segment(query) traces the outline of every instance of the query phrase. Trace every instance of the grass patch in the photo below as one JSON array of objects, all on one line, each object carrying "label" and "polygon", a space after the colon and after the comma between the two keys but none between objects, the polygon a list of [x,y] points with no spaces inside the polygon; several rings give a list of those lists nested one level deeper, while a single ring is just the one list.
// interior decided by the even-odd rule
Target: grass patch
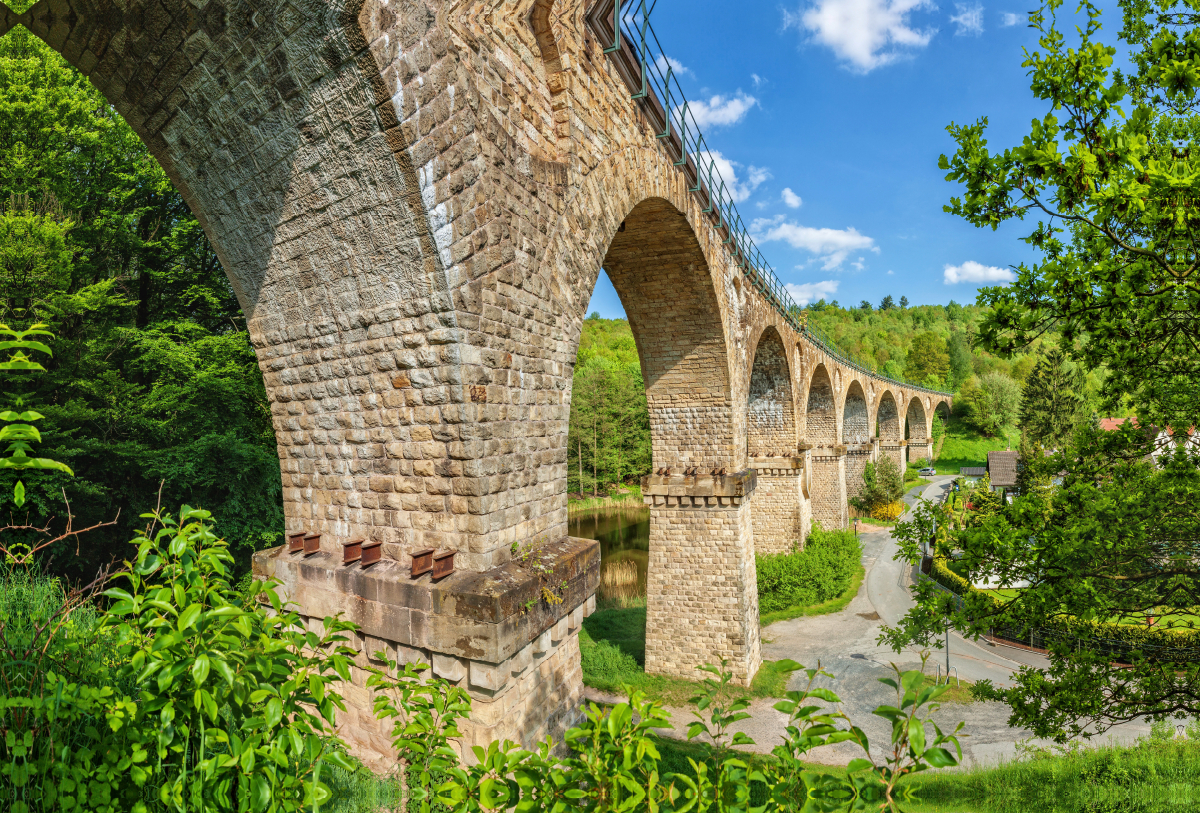
[{"label": "grass patch", "polygon": [[[977,702],[973,696],[971,690],[972,683],[966,680],[960,681],[952,677],[949,683],[950,688],[938,698],[936,702],[944,704],[966,704]],[[923,687],[936,685],[934,676],[926,675]]]},{"label": "grass patch", "polygon": [[645,510],[640,485],[632,485],[629,493],[621,494],[614,494],[609,496],[579,499],[568,499],[568,516],[600,510],[637,511]]},{"label": "grass patch", "polygon": [[915,776],[908,784],[925,805],[946,804],[944,809],[1017,812],[1034,811],[1155,811],[1173,809],[1193,810],[1200,799],[1200,744],[1192,740],[1144,740],[1133,746],[1077,747],[1055,753],[1037,748],[1022,759],[989,767],[970,767],[954,771],[932,771]]},{"label": "grass patch", "polygon": [[962,467],[986,467],[988,451],[1001,451],[1007,448],[1017,448],[1019,444],[1019,431],[1014,427],[1008,427],[1002,436],[988,437],[981,434],[970,424],[962,418],[951,416],[946,423],[947,432],[938,459],[932,464],[939,474],[957,474]]},{"label": "grass patch", "polygon": [[[579,640],[584,684],[602,691],[623,695],[625,685],[638,689],[669,706],[685,706],[692,697],[701,692],[704,673],[697,671],[697,681],[673,677],[648,674],[644,671],[645,651],[646,607],[599,609],[584,621]],[[781,697],[786,687],[786,676],[778,670],[774,661],[765,661],[749,690],[740,687],[739,692],[751,697]]]},{"label": "grass patch", "polygon": [[840,595],[821,603],[809,606],[800,606],[788,608],[760,615],[760,625],[765,626],[775,622],[802,617],[814,616],[839,612],[847,606],[857,594],[865,578],[865,569],[860,563],[846,590]]}]

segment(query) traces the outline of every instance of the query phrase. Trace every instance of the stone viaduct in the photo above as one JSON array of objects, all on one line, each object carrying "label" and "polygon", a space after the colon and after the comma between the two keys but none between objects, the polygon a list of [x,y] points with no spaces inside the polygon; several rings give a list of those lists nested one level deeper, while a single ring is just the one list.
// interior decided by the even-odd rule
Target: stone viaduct
[{"label": "stone viaduct", "polygon": [[[637,56],[629,47],[608,55],[613,2],[588,0],[42,0],[21,15],[2,7],[0,34],[24,24],[89,78],[147,143],[206,229],[244,308],[269,395],[279,447],[288,531],[320,533],[320,552],[306,557],[275,549],[256,556],[256,571],[275,577],[311,624],[340,611],[363,628],[353,642],[365,667],[379,649],[402,661],[421,660],[475,697],[467,745],[505,736],[530,743],[575,721],[582,693],[577,630],[593,603],[600,565],[597,543],[567,537],[567,431],[573,367],[586,306],[601,267],[607,270],[629,315],[646,380],[655,471],[644,484],[652,515],[646,669],[691,678],[697,665],[727,656],[739,680],[748,681],[761,663],[754,550],[783,551],[803,539],[812,520],[842,528],[865,462],[876,456],[929,457],[930,419],[949,397],[870,376],[817,343],[764,294],[755,270],[741,262],[673,138],[656,138],[657,99],[631,99]],[[389,750],[356,667],[343,734],[360,753],[377,764]],[[456,551],[455,573],[438,581],[410,577],[410,554],[427,548]],[[355,537],[382,542],[383,560],[369,568],[342,564],[342,545]]]}]

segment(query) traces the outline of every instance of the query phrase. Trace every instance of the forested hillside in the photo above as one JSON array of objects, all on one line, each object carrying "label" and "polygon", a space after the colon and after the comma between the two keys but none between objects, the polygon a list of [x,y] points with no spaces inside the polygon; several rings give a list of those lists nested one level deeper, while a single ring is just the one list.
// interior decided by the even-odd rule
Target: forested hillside
[{"label": "forested hillside", "polygon": [[213,511],[223,534],[244,562],[251,550],[274,542],[283,529],[280,476],[264,387],[237,302],[207,238],[165,174],[134,133],[81,74],[19,26],[0,39],[0,189],[0,321],[23,326],[40,319],[57,335],[47,373],[33,378],[7,374],[3,390],[34,385],[25,395],[46,416],[40,453],[71,465],[76,476],[53,473],[27,479],[29,500],[20,512],[13,511],[13,475],[0,475],[0,518],[19,523],[63,525],[65,491],[77,528],[120,515],[119,523],[52,553],[51,568],[72,576],[90,576],[98,564],[131,556],[132,529],[145,523],[138,514],[155,506],[161,486],[163,506],[197,505]]},{"label": "forested hillside", "polygon": [[618,484],[632,483],[651,468],[651,455],[649,420],[639,357],[627,320],[604,320],[594,314],[584,321],[573,381],[568,448],[568,491],[602,495]]},{"label": "forested hillside", "polygon": [[[951,472],[964,465],[982,465],[988,450],[1019,447],[1021,440],[1022,393],[1040,359],[1057,346],[1058,336],[1051,333],[1024,353],[1006,360],[972,346],[985,309],[979,306],[958,304],[900,307],[887,296],[878,307],[865,302],[851,309],[822,301],[807,308],[807,318],[844,350],[891,377],[919,382],[956,393],[954,414],[945,426],[935,425],[940,468]],[[593,318],[585,320],[574,378],[569,447],[569,490],[592,495],[647,473],[652,465],[648,418],[638,356],[627,321]],[[1091,371],[1069,387],[1057,379],[1032,387],[1041,393],[1066,389],[1078,395],[1079,403],[1073,405],[1074,421],[1091,414],[1104,371]],[[1062,369],[1045,373],[1069,377],[1083,373],[1068,364]],[[1042,407],[1033,402],[1029,407],[1037,414]]]}]

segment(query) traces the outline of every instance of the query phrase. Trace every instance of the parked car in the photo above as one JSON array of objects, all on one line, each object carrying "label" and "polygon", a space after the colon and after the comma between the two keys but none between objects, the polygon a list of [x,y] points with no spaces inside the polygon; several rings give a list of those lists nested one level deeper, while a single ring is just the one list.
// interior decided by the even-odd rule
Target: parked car
[{"label": "parked car", "polygon": [[919,475],[923,477],[936,476],[937,473],[935,468],[931,467],[927,467],[919,470]]}]

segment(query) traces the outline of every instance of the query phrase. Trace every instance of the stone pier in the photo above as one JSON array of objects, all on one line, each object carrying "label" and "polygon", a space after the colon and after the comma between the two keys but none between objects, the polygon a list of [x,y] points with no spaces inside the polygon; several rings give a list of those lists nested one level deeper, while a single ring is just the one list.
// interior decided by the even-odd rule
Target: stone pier
[{"label": "stone pier", "polygon": [[738,684],[749,685],[762,662],[752,520],[751,495],[756,489],[756,476],[753,469],[727,475],[689,468],[677,473],[653,474],[642,478],[642,491],[650,512],[650,545],[648,571],[646,671],[697,680],[701,675],[696,668],[707,663],[716,664],[726,658]]},{"label": "stone pier", "polygon": [[[454,744],[468,760],[471,746],[507,739],[531,749],[548,735],[561,742],[564,731],[581,720],[582,684],[578,636],[583,619],[594,609],[600,558],[598,541],[570,538],[541,546],[522,563],[520,558],[484,572],[458,570],[434,583],[429,572],[412,579],[409,564],[387,558],[368,567],[341,564],[341,546],[322,538],[322,551],[308,556],[282,547],[256,553],[252,562],[256,577],[279,579],[281,598],[297,607],[311,630],[321,632],[324,617],[339,615],[361,627],[346,645],[358,652],[351,670],[351,683],[339,686],[348,707],[339,716],[339,734],[368,766],[380,772],[391,768],[390,720],[378,721],[372,711],[372,693],[365,687],[369,667],[382,668],[386,665],[374,656],[380,651],[399,663],[420,662],[430,665],[432,674],[466,690],[472,699],[471,718],[460,725],[463,737]],[[533,560],[546,567],[542,573],[528,566]],[[543,588],[556,597],[548,602]]]},{"label": "stone pier", "polygon": [[846,491],[846,473],[847,447],[843,445],[831,447],[816,447],[811,450],[813,464],[812,487],[812,512],[813,520],[820,523],[825,530],[834,530],[848,527],[848,509]]},{"label": "stone pier", "polygon": [[804,491],[805,462],[803,457],[760,457],[751,459],[750,466],[758,474],[754,497],[753,524],[755,553],[786,553],[803,547],[803,542],[811,526],[811,507]]}]

